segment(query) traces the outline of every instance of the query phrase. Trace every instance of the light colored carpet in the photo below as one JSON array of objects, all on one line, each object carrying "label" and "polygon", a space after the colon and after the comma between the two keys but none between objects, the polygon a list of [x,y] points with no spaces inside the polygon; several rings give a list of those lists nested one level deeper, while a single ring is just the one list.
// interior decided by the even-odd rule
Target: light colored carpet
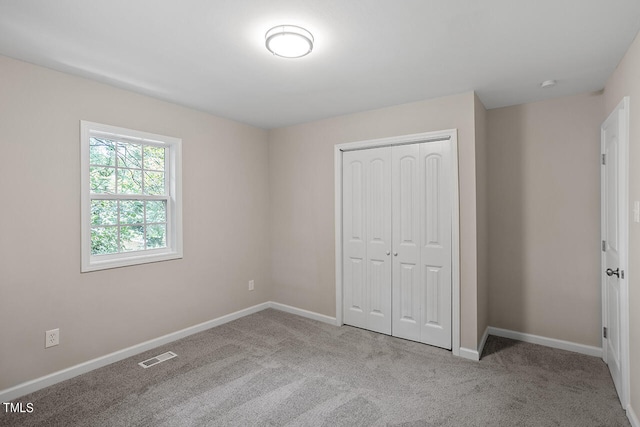
[{"label": "light colored carpet", "polygon": [[[41,426],[359,426],[629,426],[605,365],[601,359],[490,336],[480,363],[455,357],[448,351],[347,326],[340,328],[269,309],[66,381],[15,400],[33,403],[34,412],[30,414],[0,414],[0,425]],[[174,351],[178,357],[147,369],[140,368],[136,363],[166,351]]]}]

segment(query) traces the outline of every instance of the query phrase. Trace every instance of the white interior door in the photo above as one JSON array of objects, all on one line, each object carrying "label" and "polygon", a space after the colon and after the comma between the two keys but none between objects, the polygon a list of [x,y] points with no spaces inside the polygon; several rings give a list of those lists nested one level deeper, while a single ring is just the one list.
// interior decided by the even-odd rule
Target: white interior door
[{"label": "white interior door", "polygon": [[365,150],[345,152],[343,158],[343,248],[344,323],[391,335],[391,152],[389,146]]},{"label": "white interior door", "polygon": [[439,141],[360,150],[343,153],[343,245],[344,323],[449,349],[452,347],[452,236],[451,145],[449,141]]},{"label": "white interior door", "polygon": [[421,331],[421,341],[451,350],[452,264],[451,230],[452,218],[451,164],[452,158],[450,141],[440,141],[420,144],[420,186],[421,252],[422,283],[420,296],[422,302]]},{"label": "white interior door", "polygon": [[625,337],[626,327],[622,320],[626,318],[626,282],[624,276],[626,257],[626,175],[625,170],[627,135],[625,101],[609,117],[601,126],[602,142],[602,188],[601,193],[603,254],[602,258],[603,336],[603,358],[608,365],[618,394],[624,406],[626,397],[624,373],[625,369],[626,347]]},{"label": "white interior door", "polygon": [[450,173],[451,151],[449,141],[434,142],[397,146],[392,148],[393,240],[392,335],[399,337],[451,349],[451,187]]},{"label": "white interior door", "polygon": [[420,175],[420,144],[410,144],[393,147],[392,154],[392,163],[393,223],[392,242],[393,260],[392,264],[393,278],[392,295],[393,299],[392,310],[392,332],[394,336],[416,341],[421,341],[421,327],[423,314],[421,297],[423,282],[422,266],[420,260],[421,251],[420,188],[421,184]]}]

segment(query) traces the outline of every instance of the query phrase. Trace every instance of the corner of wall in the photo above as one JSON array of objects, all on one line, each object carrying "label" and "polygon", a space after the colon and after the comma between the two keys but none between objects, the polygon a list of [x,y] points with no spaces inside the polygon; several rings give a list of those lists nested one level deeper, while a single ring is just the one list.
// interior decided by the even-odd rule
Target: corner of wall
[{"label": "corner of wall", "polygon": [[477,261],[477,342],[484,346],[485,333],[489,324],[489,241],[488,198],[488,159],[487,110],[478,96],[474,91],[474,113],[476,180],[476,229],[477,239],[476,243]]}]

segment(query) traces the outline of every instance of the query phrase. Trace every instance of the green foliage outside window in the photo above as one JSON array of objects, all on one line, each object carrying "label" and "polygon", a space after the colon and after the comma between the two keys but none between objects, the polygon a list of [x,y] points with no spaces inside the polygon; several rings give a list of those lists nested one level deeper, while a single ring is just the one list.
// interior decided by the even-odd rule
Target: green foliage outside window
[{"label": "green foliage outside window", "polygon": [[[135,197],[139,195],[162,196],[166,195],[165,182],[165,147],[90,137],[90,189],[93,196],[91,203],[91,255],[99,255],[142,250],[166,247],[167,219],[167,200],[148,200]],[[126,195],[131,197],[112,199],[99,199],[100,194],[107,195]]]}]

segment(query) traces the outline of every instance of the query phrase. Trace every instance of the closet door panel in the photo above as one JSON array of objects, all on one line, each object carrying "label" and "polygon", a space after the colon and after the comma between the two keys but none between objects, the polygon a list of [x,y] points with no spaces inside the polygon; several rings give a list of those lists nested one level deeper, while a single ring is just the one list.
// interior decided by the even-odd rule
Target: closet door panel
[{"label": "closet door panel", "polygon": [[387,334],[391,334],[391,266],[389,253],[391,246],[391,182],[390,147],[348,152],[343,153],[343,238],[344,258],[343,262],[344,282],[343,309],[344,323]]},{"label": "closet door panel", "polygon": [[389,147],[369,149],[359,152],[365,157],[367,166],[366,197],[366,206],[367,266],[368,302],[367,321],[369,329],[391,335],[391,265],[389,252],[391,247],[391,152]]},{"label": "closet door panel", "polygon": [[366,229],[365,214],[366,210],[365,187],[365,163],[351,152],[345,152],[343,156],[343,267],[344,281],[343,310],[344,322],[351,325],[366,328],[366,299],[367,295],[366,288]]},{"label": "closet door panel", "polygon": [[417,144],[392,147],[392,156],[393,238],[393,283],[392,287],[393,303],[393,314],[392,330],[394,336],[419,341],[420,337],[421,313],[420,287],[421,283],[420,256],[420,214],[419,185],[419,148]]},{"label": "closet door panel", "polygon": [[420,229],[421,237],[420,259],[422,276],[420,295],[422,311],[419,341],[449,349],[451,348],[451,205],[451,150],[449,141],[420,143],[420,208],[422,213]]}]

